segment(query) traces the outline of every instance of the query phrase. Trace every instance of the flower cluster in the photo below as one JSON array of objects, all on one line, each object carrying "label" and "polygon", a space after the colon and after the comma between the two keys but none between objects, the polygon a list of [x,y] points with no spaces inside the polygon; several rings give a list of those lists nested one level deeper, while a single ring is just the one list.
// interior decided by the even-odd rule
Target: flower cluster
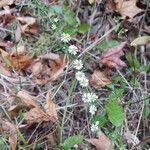
[{"label": "flower cluster", "polygon": [[81,70],[83,68],[83,64],[81,60],[75,60],[73,63],[73,68],[75,68],[77,70]]},{"label": "flower cluster", "polygon": [[54,22],[51,27],[53,29],[51,30],[56,30],[57,27],[56,24],[59,20],[57,19],[59,18],[54,18],[53,22],[54,20]]},{"label": "flower cluster", "polygon": [[84,73],[85,72],[79,71],[77,71],[75,77],[76,75],[76,79],[80,82],[78,83],[83,87],[87,87],[89,85],[89,81],[86,77]]},{"label": "flower cluster", "polygon": [[71,39],[70,35],[67,33],[63,33],[61,37],[61,41],[65,42],[63,43],[68,43]]},{"label": "flower cluster", "polygon": [[93,123],[91,126],[91,131],[93,132],[97,132],[99,128],[98,125],[99,125],[99,121],[96,121],[94,125]]},{"label": "flower cluster", "polygon": [[85,102],[92,103],[90,102],[95,102],[98,98],[98,96],[94,93],[83,93],[82,100]]},{"label": "flower cluster", "polygon": [[98,99],[98,96],[94,93],[83,93],[82,100],[86,103],[90,103],[89,112],[92,114],[90,115],[94,115],[96,113],[97,109],[95,105],[94,106],[94,102]]},{"label": "flower cluster", "polygon": [[51,26],[52,30],[55,30],[57,28],[55,24],[52,24],[52,28]]},{"label": "flower cluster", "polygon": [[68,52],[71,54],[76,55],[78,51],[78,48],[74,45],[70,45],[68,49]]}]

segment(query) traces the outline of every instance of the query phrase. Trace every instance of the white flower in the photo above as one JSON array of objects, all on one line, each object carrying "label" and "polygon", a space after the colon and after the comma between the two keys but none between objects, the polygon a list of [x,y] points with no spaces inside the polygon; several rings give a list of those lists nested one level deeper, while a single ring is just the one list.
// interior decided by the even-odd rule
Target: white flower
[{"label": "white flower", "polygon": [[98,98],[98,96],[94,93],[84,93],[82,97],[82,100],[85,102],[95,102]]},{"label": "white flower", "polygon": [[95,102],[98,98],[98,97],[95,93],[91,93],[91,97],[89,98],[91,98],[91,102]]},{"label": "white flower", "polygon": [[94,125],[93,123],[91,126],[91,131],[94,132],[98,131],[99,127],[98,129],[99,121],[96,121]]},{"label": "white flower", "polygon": [[76,144],[75,143],[74,148],[78,149],[76,148],[78,148],[80,147]]},{"label": "white flower", "polygon": [[83,68],[83,64],[81,60],[75,60],[73,63],[73,68],[78,69],[76,70],[81,70]]},{"label": "white flower", "polygon": [[86,102],[90,102],[90,98],[88,97],[90,97],[90,93],[83,93],[82,98],[83,101]]},{"label": "white flower", "polygon": [[65,43],[69,42],[71,39],[70,35],[67,33],[65,34],[64,32],[61,37],[61,41],[63,41]]},{"label": "white flower", "polygon": [[76,75],[76,79],[79,81],[84,79],[85,78],[86,78],[85,74],[81,71],[77,71],[75,77]]},{"label": "white flower", "polygon": [[89,84],[89,80],[87,78],[83,78],[83,79],[79,81],[79,84],[83,87],[87,87]]},{"label": "white flower", "polygon": [[52,30],[55,30],[57,28],[55,24],[52,24],[52,28],[51,26]]},{"label": "white flower", "polygon": [[86,77],[84,73],[81,71],[77,71],[76,74],[76,78],[79,82],[79,84],[83,87],[87,87],[89,83],[89,81]]},{"label": "white flower", "polygon": [[54,18],[54,22],[58,23],[56,22],[58,22],[58,18]]},{"label": "white flower", "polygon": [[78,51],[78,48],[74,45],[70,45],[68,49],[68,52],[71,54],[76,55]]},{"label": "white flower", "polygon": [[89,111],[93,116],[95,114],[97,110],[96,106],[92,105],[91,105],[89,109]]}]

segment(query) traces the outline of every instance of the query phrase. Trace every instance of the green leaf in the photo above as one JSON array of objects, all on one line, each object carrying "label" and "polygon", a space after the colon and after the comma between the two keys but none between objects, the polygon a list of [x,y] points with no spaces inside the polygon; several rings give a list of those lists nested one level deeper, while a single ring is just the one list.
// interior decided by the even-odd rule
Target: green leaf
[{"label": "green leaf", "polygon": [[77,31],[77,29],[71,26],[66,26],[64,29],[64,33],[68,33],[70,35],[75,34]]},{"label": "green leaf", "polygon": [[97,48],[104,49],[108,48],[108,45],[106,41],[103,41],[97,45]]},{"label": "green leaf", "polygon": [[118,41],[114,40],[107,41],[105,40],[101,42],[100,42],[97,47],[98,48],[103,49],[112,48],[118,45],[120,43]]},{"label": "green leaf", "polygon": [[78,32],[82,34],[83,34],[87,33],[90,27],[89,24],[85,23],[81,23],[78,29]]},{"label": "green leaf", "polygon": [[123,95],[124,91],[124,89],[122,88],[118,88],[114,90],[113,90],[109,96],[108,100],[109,98],[110,100],[115,98],[119,98]]},{"label": "green leaf", "polygon": [[135,40],[131,42],[131,46],[145,45],[146,44],[150,42],[150,36],[142,36],[135,39]]},{"label": "green leaf", "polygon": [[70,137],[69,137],[64,141],[63,146],[63,150],[70,150],[71,148],[72,147],[76,144],[81,144],[83,141],[84,137],[81,135],[75,135]]},{"label": "green leaf", "polygon": [[114,84],[110,83],[111,84],[107,84],[106,86],[109,90],[113,91],[111,90],[114,90],[115,86],[114,88]]},{"label": "green leaf", "polygon": [[64,19],[66,23],[70,25],[75,27],[75,26],[77,23],[75,16],[74,10],[73,12],[69,7],[65,6],[64,7],[64,11],[63,9],[64,13]]},{"label": "green leaf", "polygon": [[119,103],[115,98],[114,100],[110,100],[106,105],[106,113],[107,111],[108,118],[113,125],[119,127],[117,126],[121,126],[123,123],[125,116],[122,108],[119,104]]},{"label": "green leaf", "polygon": [[98,115],[93,117],[92,119],[92,123],[96,123],[94,122],[99,121],[99,125],[97,126],[102,127],[104,127],[108,121],[108,120],[104,114],[100,115]]}]

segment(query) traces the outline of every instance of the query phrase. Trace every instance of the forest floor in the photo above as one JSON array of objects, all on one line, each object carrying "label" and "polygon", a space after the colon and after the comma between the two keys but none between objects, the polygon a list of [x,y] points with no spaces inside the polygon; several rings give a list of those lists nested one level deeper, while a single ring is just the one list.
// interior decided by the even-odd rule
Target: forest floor
[{"label": "forest floor", "polygon": [[21,0],[0,0],[0,144],[1,150],[17,149],[22,150],[90,150],[150,150],[150,35],[150,0]]}]

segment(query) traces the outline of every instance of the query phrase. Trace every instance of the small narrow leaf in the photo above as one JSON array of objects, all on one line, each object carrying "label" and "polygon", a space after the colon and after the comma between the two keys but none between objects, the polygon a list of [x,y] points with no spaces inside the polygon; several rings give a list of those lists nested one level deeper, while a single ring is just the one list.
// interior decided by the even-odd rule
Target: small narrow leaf
[{"label": "small narrow leaf", "polygon": [[66,139],[63,144],[63,150],[70,150],[71,148],[72,147],[76,144],[81,144],[84,138],[82,135],[76,135],[72,136]]},{"label": "small narrow leaf", "polygon": [[123,124],[124,118],[125,116],[122,108],[119,104],[119,103],[115,98],[114,100],[110,100],[106,105],[106,110],[108,117],[108,118],[113,125],[118,126],[119,126]]}]

